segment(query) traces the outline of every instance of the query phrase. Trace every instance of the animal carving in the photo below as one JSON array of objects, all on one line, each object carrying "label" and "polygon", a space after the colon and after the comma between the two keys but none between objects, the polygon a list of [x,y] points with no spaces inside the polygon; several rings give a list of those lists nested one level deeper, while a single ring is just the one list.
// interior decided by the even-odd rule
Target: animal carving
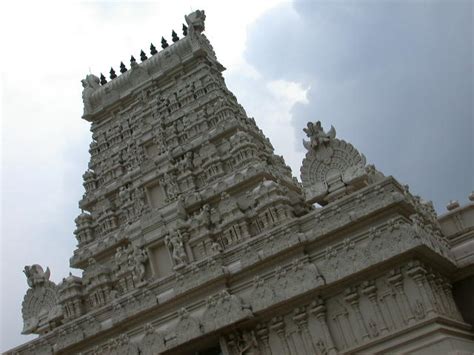
[{"label": "animal carving", "polygon": [[24,267],[24,272],[27,278],[27,282],[29,286],[33,288],[34,287],[43,284],[47,281],[49,281],[50,275],[50,270],[48,266],[45,272],[43,269],[40,265],[36,264],[33,265]]},{"label": "animal carving", "polygon": [[92,94],[100,87],[100,82],[98,77],[92,74],[88,74],[85,79],[81,80],[83,86],[83,90],[82,95],[84,106],[84,115],[90,114],[93,110],[93,106],[91,98]]},{"label": "animal carving", "polygon": [[189,29],[188,30],[189,35],[192,35],[196,33],[199,34],[204,31],[205,27],[204,23],[206,18],[205,12],[202,10],[198,10],[188,15],[185,15],[185,19]]}]

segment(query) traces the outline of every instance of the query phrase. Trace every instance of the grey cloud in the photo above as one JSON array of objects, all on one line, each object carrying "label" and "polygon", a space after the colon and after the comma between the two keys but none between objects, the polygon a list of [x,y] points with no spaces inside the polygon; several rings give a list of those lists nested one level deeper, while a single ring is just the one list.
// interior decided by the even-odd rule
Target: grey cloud
[{"label": "grey cloud", "polygon": [[385,173],[393,175],[402,182],[409,184],[414,192],[434,201],[440,212],[448,200],[453,198],[465,201],[474,184],[473,153],[473,11],[472,2],[321,2],[297,1],[272,10],[262,17],[249,29],[246,58],[267,80],[281,79],[300,82],[310,87],[308,105],[296,104],[292,110],[294,127],[299,143],[303,137],[302,129],[308,120],[321,120],[325,126],[334,125],[340,137],[351,142]]}]

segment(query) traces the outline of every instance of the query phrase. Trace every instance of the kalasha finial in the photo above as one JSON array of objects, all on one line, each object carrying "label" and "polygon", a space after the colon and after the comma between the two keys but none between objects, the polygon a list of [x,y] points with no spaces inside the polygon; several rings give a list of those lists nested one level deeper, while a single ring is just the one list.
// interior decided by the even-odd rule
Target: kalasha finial
[{"label": "kalasha finial", "polygon": [[174,43],[178,41],[179,41],[179,37],[178,36],[174,30],[172,30],[172,40]]},{"label": "kalasha finial", "polygon": [[133,55],[132,55],[130,59],[130,62],[131,64],[136,63],[136,60]]},{"label": "kalasha finial", "polygon": [[155,46],[154,46],[152,42],[150,46],[150,51],[151,55],[154,55],[158,53]]},{"label": "kalasha finial", "polygon": [[124,63],[122,61],[120,64],[120,71],[122,74],[128,71],[127,70],[127,69]]},{"label": "kalasha finial", "polygon": [[101,73],[100,76],[100,83],[101,85],[105,85],[107,82],[107,81],[104,75]]},{"label": "kalasha finial", "polygon": [[182,26],[182,30],[183,36],[186,36],[188,33],[188,28],[184,23]]},{"label": "kalasha finial", "polygon": [[148,58],[143,50],[141,50],[140,54],[140,58],[142,62],[148,59]]},{"label": "kalasha finial", "polygon": [[163,36],[161,40],[161,45],[163,49],[167,48],[169,46],[167,42],[164,38]]},{"label": "kalasha finial", "polygon": [[112,80],[116,78],[117,76],[113,68],[111,66],[110,73],[110,79],[112,79]]}]

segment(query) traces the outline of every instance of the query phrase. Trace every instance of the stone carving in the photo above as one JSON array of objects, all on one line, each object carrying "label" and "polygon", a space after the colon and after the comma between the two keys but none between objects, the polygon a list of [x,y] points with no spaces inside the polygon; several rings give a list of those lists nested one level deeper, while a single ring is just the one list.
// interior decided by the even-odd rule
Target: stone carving
[{"label": "stone carving", "polygon": [[76,324],[74,324],[66,328],[64,328],[59,331],[59,335],[57,343],[57,348],[61,349],[65,348],[70,345],[74,344],[78,342],[84,338],[84,333],[82,329]]},{"label": "stone carving", "polygon": [[146,252],[134,245],[132,251],[128,257],[128,266],[133,276],[133,279],[137,286],[144,281],[145,275],[145,264],[148,259]]},{"label": "stone carving", "polygon": [[165,348],[165,339],[163,333],[159,332],[148,322],[145,326],[145,335],[143,338],[139,347],[142,354],[145,355],[154,355],[162,352]]},{"label": "stone carving", "polygon": [[224,275],[222,264],[222,259],[218,256],[210,257],[204,262],[190,264],[185,268],[180,269],[177,274],[176,291],[178,293],[184,292],[204,285],[210,281]]},{"label": "stone carving", "polygon": [[263,278],[259,276],[255,276],[253,282],[253,289],[251,293],[249,298],[249,302],[251,305],[254,312],[264,309],[274,303],[275,294],[271,286],[267,284]]},{"label": "stone carving", "polygon": [[194,33],[199,34],[204,31],[205,27],[204,23],[206,18],[205,12],[202,10],[198,10],[188,15],[185,15],[185,20],[188,26],[188,35],[193,35]]},{"label": "stone carving", "polygon": [[[311,203],[316,202],[323,205],[338,198],[362,187],[368,185],[368,174],[366,170],[366,158],[361,154],[350,144],[335,138],[336,134],[333,126],[329,132],[325,133],[319,121],[314,124],[310,122],[304,131],[311,140],[302,142],[308,151],[301,167],[301,177],[306,196],[306,200]],[[375,168],[371,167],[371,171],[375,171]]]},{"label": "stone carving", "polygon": [[259,355],[261,354],[255,334],[253,330],[248,331],[246,330],[244,331],[238,332],[231,334],[227,337],[227,342],[229,346],[232,350],[232,354],[244,355]]},{"label": "stone carving", "polygon": [[169,202],[173,201],[177,199],[181,193],[179,186],[173,173],[165,173],[161,181],[162,181],[164,187],[166,192],[167,200]]},{"label": "stone carving", "polygon": [[189,340],[199,336],[202,334],[201,326],[198,320],[191,316],[185,308],[181,308],[178,313],[179,320],[175,330],[176,334],[176,339],[178,343],[182,343]]},{"label": "stone carving", "polygon": [[207,299],[206,308],[202,317],[202,323],[205,331],[207,332],[235,322],[242,319],[251,317],[253,316],[252,312],[248,306],[244,304],[240,298],[234,294],[230,294],[227,290],[222,290],[221,292]]},{"label": "stone carving", "polygon": [[307,128],[302,129],[310,139],[310,141],[303,140],[304,147],[308,150],[314,149],[314,150],[318,149],[322,150],[321,155],[316,159],[321,160],[329,159],[333,153],[332,147],[329,147],[329,142],[335,138],[336,134],[335,128],[332,125],[331,128],[327,133],[322,129],[321,122],[317,121],[314,125],[311,121],[307,124]]},{"label": "stone carving", "polygon": [[85,116],[92,113],[94,107],[91,96],[99,87],[100,89],[99,79],[98,77],[92,74],[88,74],[86,78],[81,81],[83,86],[83,90],[82,95],[84,106],[84,113],[83,115]]},{"label": "stone carving", "polygon": [[171,255],[176,268],[181,267],[188,263],[187,253],[185,252],[183,236],[179,229],[177,229],[169,234],[165,238],[166,245],[167,245]]},{"label": "stone carving", "polygon": [[45,272],[43,269],[40,265],[36,264],[35,264],[31,266],[25,266],[24,271],[23,271],[27,278],[27,284],[32,288],[37,287],[35,286],[40,286],[48,282],[50,277],[50,271],[48,266]]},{"label": "stone carving", "polygon": [[45,272],[40,265],[35,264],[30,266],[25,266],[24,270],[29,288],[24,298],[22,305],[22,313],[24,325],[22,334],[29,334],[33,333],[40,334],[46,331],[50,330],[50,325],[62,317],[62,312],[61,308],[58,304],[58,293],[57,286],[49,280],[50,274],[49,267]]}]

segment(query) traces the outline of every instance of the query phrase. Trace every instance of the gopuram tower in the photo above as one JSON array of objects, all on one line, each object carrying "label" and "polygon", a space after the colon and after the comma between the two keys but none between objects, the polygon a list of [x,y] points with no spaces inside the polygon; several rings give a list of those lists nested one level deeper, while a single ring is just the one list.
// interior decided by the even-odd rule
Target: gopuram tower
[{"label": "gopuram tower", "polygon": [[133,56],[128,69],[122,62],[119,75],[112,68],[109,81],[89,74],[83,81],[84,119],[91,123],[90,166],[83,176],[85,193],[79,204],[83,212],[76,218],[77,247],[70,260],[71,267],[82,270],[82,277],[69,275],[58,285],[49,280],[50,271],[36,264],[24,267],[29,287],[22,305],[25,334],[39,334],[38,338],[11,350],[8,354],[253,354],[276,355],[362,353],[466,354],[474,351],[472,302],[465,290],[473,287],[474,261],[474,204],[456,206],[446,215],[438,218],[431,203],[424,202],[391,177],[385,177],[350,144],[337,138],[335,128],[325,131],[320,122],[308,123],[304,145],[308,152],[302,163],[300,185],[282,158],[274,154],[272,145],[225,85],[221,65],[204,33],[205,13],[199,10],[187,16],[182,39],[173,31],[172,45],[162,39],[162,51],[152,46],[150,56],[141,51],[139,62]]}]

